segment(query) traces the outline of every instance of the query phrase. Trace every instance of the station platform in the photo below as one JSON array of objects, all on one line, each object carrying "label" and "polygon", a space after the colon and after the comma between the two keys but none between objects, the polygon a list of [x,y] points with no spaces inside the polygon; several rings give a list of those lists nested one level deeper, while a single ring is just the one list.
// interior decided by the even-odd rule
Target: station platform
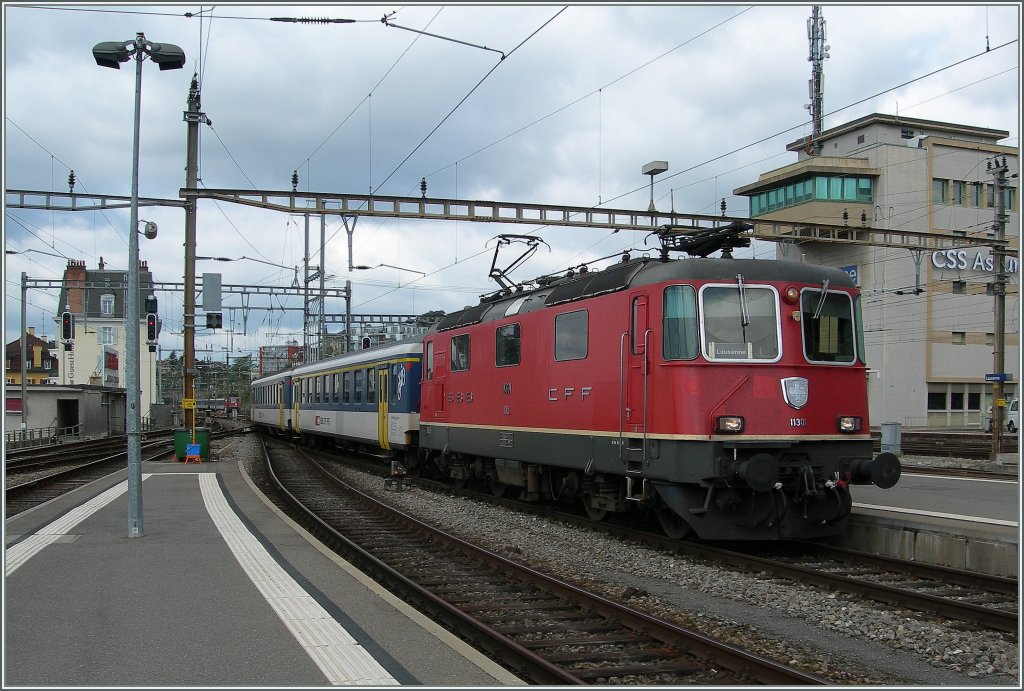
[{"label": "station platform", "polygon": [[128,537],[127,471],[105,478],[5,522],[5,647],[4,687],[189,687],[294,687],[419,685],[437,687],[527,685],[521,680],[379,587],[265,502],[235,462],[186,463],[143,462],[142,537]]}]

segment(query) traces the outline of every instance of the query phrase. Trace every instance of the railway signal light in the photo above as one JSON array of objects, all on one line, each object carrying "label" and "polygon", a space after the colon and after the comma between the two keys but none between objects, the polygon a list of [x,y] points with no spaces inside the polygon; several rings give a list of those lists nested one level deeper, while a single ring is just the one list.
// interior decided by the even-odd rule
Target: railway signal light
[{"label": "railway signal light", "polygon": [[73,340],[74,336],[74,319],[72,314],[68,311],[63,311],[61,318],[61,336],[63,340]]},{"label": "railway signal light", "polygon": [[157,318],[156,314],[152,313],[148,313],[146,317],[147,331],[147,340],[152,342],[157,340],[158,333]]},{"label": "railway signal light", "polygon": [[371,345],[371,341],[370,337],[366,336],[362,338],[362,348],[365,349],[369,349]]},{"label": "railway signal light", "polygon": [[206,328],[215,329],[222,328],[222,313],[216,312],[208,312],[206,315]]}]

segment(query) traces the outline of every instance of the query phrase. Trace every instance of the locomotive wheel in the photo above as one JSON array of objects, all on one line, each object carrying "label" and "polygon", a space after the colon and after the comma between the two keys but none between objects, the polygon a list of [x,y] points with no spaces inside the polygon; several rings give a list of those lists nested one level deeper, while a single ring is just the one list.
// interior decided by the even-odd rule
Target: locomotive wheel
[{"label": "locomotive wheel", "polygon": [[490,481],[490,490],[493,496],[497,498],[501,498],[504,497],[508,489],[508,485],[493,477]]},{"label": "locomotive wheel", "polygon": [[584,507],[588,516],[592,521],[597,522],[604,520],[607,515],[607,510],[598,508],[592,506],[590,500],[590,495],[584,495],[582,499]]},{"label": "locomotive wheel", "polygon": [[694,534],[692,527],[678,514],[670,508],[663,506],[657,510],[658,519],[663,531],[669,538],[679,540],[689,538]]}]

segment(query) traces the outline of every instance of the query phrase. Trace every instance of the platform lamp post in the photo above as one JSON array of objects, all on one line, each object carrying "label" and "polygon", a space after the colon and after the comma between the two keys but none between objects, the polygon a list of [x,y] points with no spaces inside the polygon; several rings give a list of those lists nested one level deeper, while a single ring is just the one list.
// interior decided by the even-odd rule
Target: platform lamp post
[{"label": "platform lamp post", "polygon": [[653,191],[653,182],[655,176],[667,171],[669,166],[667,161],[652,161],[642,166],[642,174],[650,176],[650,201],[648,211],[652,214],[656,213]]},{"label": "platform lamp post", "polygon": [[93,56],[99,66],[120,69],[120,64],[134,58],[136,62],[132,171],[129,238],[129,259],[125,317],[126,415],[128,474],[128,537],[140,537],[144,535],[142,508],[140,354],[139,265],[138,226],[138,188],[142,63],[147,55],[161,70],[180,69],[185,65],[185,54],[178,45],[149,42],[140,31],[135,39],[119,42],[100,42],[93,47]]}]

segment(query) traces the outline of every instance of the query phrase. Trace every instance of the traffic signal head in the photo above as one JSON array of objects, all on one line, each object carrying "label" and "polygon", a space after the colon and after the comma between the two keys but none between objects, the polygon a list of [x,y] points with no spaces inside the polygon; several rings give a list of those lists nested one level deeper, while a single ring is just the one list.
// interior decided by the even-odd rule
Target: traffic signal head
[{"label": "traffic signal head", "polygon": [[153,313],[148,313],[146,317],[147,329],[147,341],[156,341],[158,336],[157,321],[157,316]]},{"label": "traffic signal head", "polygon": [[74,336],[74,324],[73,315],[68,311],[62,312],[61,321],[61,337],[65,340],[72,340]]}]

